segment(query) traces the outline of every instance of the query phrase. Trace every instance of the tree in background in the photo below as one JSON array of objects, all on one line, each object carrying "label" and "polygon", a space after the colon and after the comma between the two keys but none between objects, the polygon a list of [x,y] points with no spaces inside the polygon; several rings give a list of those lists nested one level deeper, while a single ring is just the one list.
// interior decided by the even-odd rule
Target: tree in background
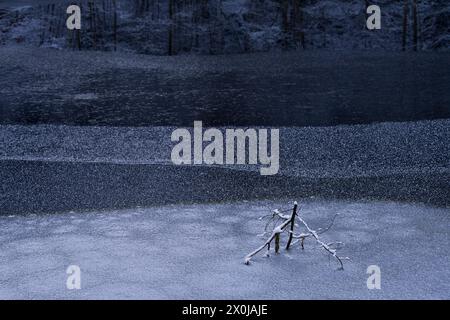
[{"label": "tree in background", "polygon": [[414,51],[417,51],[418,49],[418,15],[417,4],[417,0],[413,0],[413,42],[413,47]]},{"label": "tree in background", "polygon": [[406,51],[408,44],[408,17],[411,13],[412,17],[412,47],[414,51],[418,51],[418,40],[419,36],[418,23],[418,15],[417,0],[404,0],[403,5],[403,16],[402,39],[402,51]]},{"label": "tree in background", "polygon": [[[208,54],[220,54],[264,51],[280,48],[287,49],[337,47],[341,49],[354,48],[413,49],[445,49],[450,47],[449,28],[450,6],[443,6],[432,0],[385,0],[380,4],[383,15],[383,32],[367,32],[362,26],[362,19],[367,18],[367,6],[378,1],[364,0],[341,1],[336,0],[137,0],[56,0],[52,3],[4,14],[0,22],[0,43],[25,42],[39,46],[85,50],[125,51],[148,54],[174,55],[186,52]],[[79,5],[82,9],[82,30],[66,30],[65,24],[67,4]]]},{"label": "tree in background", "polygon": [[303,0],[278,0],[278,7],[281,13],[281,28],[283,35],[283,42],[282,44],[284,48],[288,48],[293,46],[297,47],[299,43],[304,49],[305,45],[304,38],[304,33],[302,29],[303,16],[303,12],[301,6]]}]

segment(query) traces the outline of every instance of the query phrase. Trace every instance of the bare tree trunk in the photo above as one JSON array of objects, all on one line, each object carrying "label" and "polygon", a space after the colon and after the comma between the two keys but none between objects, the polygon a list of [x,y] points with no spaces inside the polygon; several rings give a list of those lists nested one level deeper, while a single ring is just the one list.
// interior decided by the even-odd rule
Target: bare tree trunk
[{"label": "bare tree trunk", "polygon": [[[59,16],[61,16],[60,27],[60,35],[63,37],[65,33],[66,29],[67,31],[66,24],[66,16],[62,15]],[[64,12],[65,7],[66,6],[62,5],[62,12]]]},{"label": "bare tree trunk", "polygon": [[112,0],[113,2],[113,29],[114,47],[114,51],[118,50],[117,49],[117,5],[116,0]]},{"label": "bare tree trunk", "polygon": [[104,29],[102,30],[105,30],[107,26],[106,10],[107,12],[105,0],[103,0],[102,4],[103,16],[103,21],[102,25]]},{"label": "bare tree trunk", "polygon": [[302,0],[292,0],[291,21],[291,30],[294,42],[297,47],[298,43],[301,39],[300,23],[299,19],[300,15],[300,1]]},{"label": "bare tree trunk", "polygon": [[96,22],[95,5],[93,0],[90,0],[88,4],[89,8],[89,14],[90,26],[90,30],[92,34],[92,42],[94,50],[96,47],[97,39]]},{"label": "bare tree trunk", "polygon": [[174,21],[173,23],[174,9],[174,5],[173,0],[169,0],[169,24],[168,43],[168,55],[172,56],[174,52],[173,43],[173,31],[174,33],[173,27]]},{"label": "bare tree trunk", "polygon": [[417,0],[413,0],[413,47],[414,51],[417,51],[418,49],[418,17],[417,4]]},{"label": "bare tree trunk", "polygon": [[289,4],[287,0],[282,0],[281,8],[282,12],[282,27],[284,32],[287,33],[289,30],[289,23],[288,14]]},{"label": "bare tree trunk", "polygon": [[365,2],[364,15],[365,13],[366,20],[366,22],[369,16],[368,12],[367,14],[367,9],[370,5],[369,0],[364,0]]},{"label": "bare tree trunk", "polygon": [[50,7],[51,8],[50,15],[49,31],[49,35],[50,37],[54,36],[54,27],[55,13],[54,15],[55,9],[55,4],[51,4]]},{"label": "bare tree trunk", "polygon": [[304,16],[303,9],[300,2],[299,12],[300,28],[300,38],[301,44],[303,49],[306,49],[305,45],[305,41],[304,22]]},{"label": "bare tree trunk", "polygon": [[[48,23],[49,23],[49,17],[50,9],[50,5],[47,5],[44,10],[45,21]],[[40,46],[44,44],[45,41],[47,36],[46,34],[47,28],[43,28],[42,31],[43,29],[41,36],[40,42]]]},{"label": "bare tree trunk", "polygon": [[288,45],[288,39],[287,39],[289,31],[289,17],[288,19],[289,5],[288,0],[281,0],[281,12],[282,20],[283,40],[283,47],[285,47],[285,49]]},{"label": "bare tree trunk", "polygon": [[[81,29],[77,29],[75,30],[76,32],[76,41],[78,49],[79,50],[81,51],[82,49],[82,44],[81,33]],[[82,13],[83,12],[82,3],[80,3],[80,7]]]},{"label": "bare tree trunk", "polygon": [[407,39],[408,15],[408,0],[404,0],[403,15],[403,24],[402,43],[402,50],[405,51],[406,49]]}]

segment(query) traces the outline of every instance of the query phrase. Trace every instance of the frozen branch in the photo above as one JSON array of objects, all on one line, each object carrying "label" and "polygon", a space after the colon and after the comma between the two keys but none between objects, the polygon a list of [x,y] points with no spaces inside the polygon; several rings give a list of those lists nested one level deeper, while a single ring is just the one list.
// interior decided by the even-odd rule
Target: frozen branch
[{"label": "frozen branch", "polygon": [[341,257],[337,255],[337,251],[336,249],[332,249],[329,245],[320,240],[317,232],[316,231],[311,229],[308,225],[301,217],[297,216],[299,220],[305,227],[308,231],[311,236],[317,241],[322,248],[323,248],[330,254],[339,262],[340,266],[339,270],[344,270],[342,260],[347,260],[350,258],[346,257]]},{"label": "frozen branch", "polygon": [[274,240],[276,236],[283,232],[285,228],[289,225],[290,221],[290,218],[289,220],[285,220],[282,224],[278,225],[272,232],[270,236],[266,241],[265,243],[245,257],[245,264],[249,264],[252,257],[261,251],[267,246],[268,250],[270,249],[270,245],[273,240]]},{"label": "frozen branch", "polygon": [[[291,211],[292,210],[274,210],[273,213],[260,218],[261,219],[268,217],[270,217],[268,222],[266,223],[263,236],[267,235],[270,226],[273,222],[273,227],[269,237],[267,239],[262,245],[245,257],[245,264],[248,265],[253,257],[267,247],[267,256],[269,256],[272,241],[275,241],[275,252],[279,253],[280,241],[282,233],[287,232],[288,234],[288,240],[286,246],[286,251],[295,244],[300,243],[302,249],[304,249],[304,240],[309,237],[313,237],[316,241],[325,251],[336,259],[339,263],[340,267],[339,269],[343,269],[343,260],[348,260],[348,257],[342,257],[337,254],[337,249],[343,246],[343,242],[336,242],[324,243],[319,237],[319,235],[324,233],[331,229],[338,214],[334,215],[329,225],[325,228],[320,228],[316,230],[311,229],[307,223],[297,212],[297,201],[295,203],[291,214],[283,214],[283,212]],[[295,227],[300,227],[296,222],[297,220],[306,230],[306,232],[296,234],[294,231]],[[282,223],[278,224],[281,219]]]},{"label": "frozen branch", "polygon": [[[298,239],[297,240],[293,242],[293,245],[299,242],[300,240],[303,250],[303,245],[305,238],[312,236],[313,235],[309,232],[307,233],[301,233],[297,235],[295,233],[293,236],[294,239]],[[316,230],[316,234],[320,235],[330,230],[334,223],[336,218],[339,214],[340,213],[336,213],[333,217],[329,225],[325,228],[320,228]]]}]

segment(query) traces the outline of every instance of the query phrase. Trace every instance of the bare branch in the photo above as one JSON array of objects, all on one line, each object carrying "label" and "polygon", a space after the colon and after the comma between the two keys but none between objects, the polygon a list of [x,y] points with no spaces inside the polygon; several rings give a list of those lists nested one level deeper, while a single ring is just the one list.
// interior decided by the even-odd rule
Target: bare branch
[{"label": "bare branch", "polygon": [[295,219],[297,212],[297,206],[298,206],[297,202],[294,202],[294,206],[291,217],[290,218],[290,229],[288,241],[286,246],[286,250],[289,250],[293,237],[294,230],[295,224]]},{"label": "bare branch", "polygon": [[330,254],[339,262],[340,266],[339,270],[344,270],[342,260],[347,260],[350,258],[346,257],[340,257],[337,255],[337,251],[336,249],[332,249],[329,245],[323,242],[319,239],[318,233],[314,230],[310,229],[308,225],[301,217],[297,216],[299,220],[305,227],[309,232],[312,235],[322,248],[323,248]]},{"label": "bare branch", "polygon": [[276,227],[273,231],[271,235],[262,246],[261,246],[249,254],[245,257],[245,264],[249,264],[252,257],[258,253],[266,247],[270,248],[270,244],[274,239],[276,235],[282,233],[284,230],[288,225],[290,221],[291,220],[286,220],[280,225]]},{"label": "bare branch", "polygon": [[320,228],[317,230],[317,234],[322,234],[328,231],[329,230],[330,230],[334,223],[337,216],[339,216],[339,213],[336,213],[333,217],[329,225],[329,226],[324,229]]},{"label": "bare branch", "polygon": [[[343,269],[343,265],[342,260],[348,260],[348,257],[341,257],[337,255],[337,250],[343,246],[343,242],[336,242],[324,243],[319,237],[319,235],[330,230],[334,223],[336,218],[340,214],[335,214],[329,225],[325,228],[320,228],[316,230],[311,229],[307,223],[297,214],[297,202],[295,202],[294,207],[290,214],[285,214],[281,213],[289,210],[278,211],[280,210],[274,210],[272,214],[264,217],[271,216],[265,227],[265,232],[261,235],[265,236],[270,225],[274,223],[273,229],[265,243],[249,254],[245,258],[245,264],[249,264],[252,257],[257,254],[265,248],[267,248],[267,256],[269,256],[272,241],[275,241],[275,252],[279,254],[280,242],[280,237],[283,232],[287,232],[289,236],[286,247],[286,251],[292,246],[298,243],[300,243],[302,249],[304,249],[304,240],[309,237],[313,237],[316,241],[324,250],[338,261],[340,265],[339,269]],[[306,232],[296,234],[293,229],[300,226],[295,222],[297,217],[298,222],[306,228]],[[277,226],[277,225],[281,219],[283,222]],[[289,231],[286,227],[290,226]]]}]

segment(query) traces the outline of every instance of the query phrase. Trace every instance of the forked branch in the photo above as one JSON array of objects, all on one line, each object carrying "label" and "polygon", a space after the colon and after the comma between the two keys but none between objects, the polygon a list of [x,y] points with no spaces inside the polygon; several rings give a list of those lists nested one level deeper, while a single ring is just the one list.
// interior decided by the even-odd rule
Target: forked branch
[{"label": "forked branch", "polygon": [[[284,232],[288,232],[288,238],[286,246],[286,250],[299,242],[303,250],[304,246],[304,242],[306,238],[313,237],[320,246],[329,254],[337,260],[340,266],[339,269],[343,269],[343,260],[348,260],[348,257],[342,257],[337,254],[337,249],[343,244],[340,242],[336,242],[324,243],[318,236],[328,231],[333,225],[338,214],[334,215],[329,225],[325,228],[320,228],[316,230],[311,229],[307,223],[297,212],[298,207],[297,202],[295,202],[291,215],[281,213],[288,211],[286,210],[282,211],[276,210],[270,215],[268,215],[270,218],[266,225],[264,235],[268,234],[268,229],[270,225],[274,226],[267,240],[259,247],[245,257],[245,264],[248,265],[253,257],[267,247],[267,255],[269,255],[272,241],[275,241],[275,252],[278,253],[280,245],[279,245],[281,236]],[[297,221],[306,229],[305,232],[296,234],[294,228],[300,226],[295,222]],[[277,224],[281,221],[281,224]]]}]

